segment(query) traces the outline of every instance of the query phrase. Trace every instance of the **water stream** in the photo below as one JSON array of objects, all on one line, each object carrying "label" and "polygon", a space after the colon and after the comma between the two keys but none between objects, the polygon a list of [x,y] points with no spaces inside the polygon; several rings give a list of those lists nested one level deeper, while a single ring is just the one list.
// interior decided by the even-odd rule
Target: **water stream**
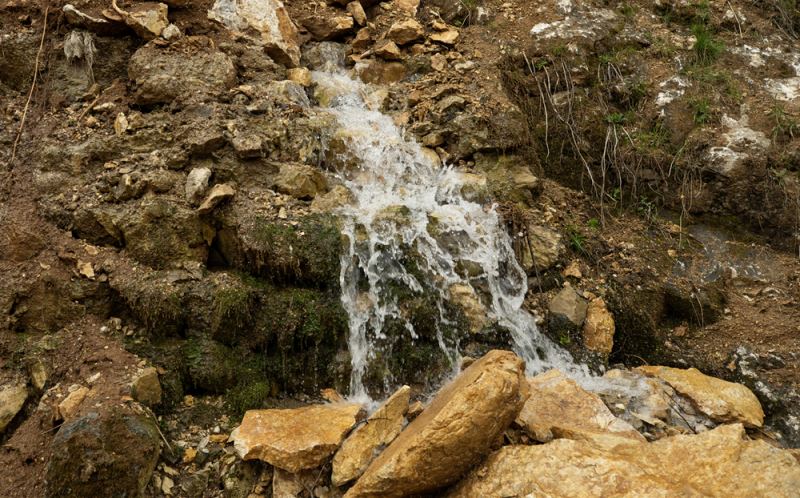
[{"label": "water stream", "polygon": [[447,310],[454,289],[472,296],[481,303],[489,320],[508,330],[512,338],[514,351],[526,361],[528,373],[533,374],[551,368],[558,368],[575,377],[588,376],[587,368],[575,363],[569,354],[540,333],[532,316],[522,308],[527,289],[527,276],[516,260],[510,240],[494,207],[469,200],[461,193],[465,183],[464,175],[450,166],[436,164],[413,139],[408,139],[390,117],[379,112],[374,88],[352,78],[342,69],[313,72],[320,102],[325,102],[341,128],[338,133],[346,138],[347,152],[358,166],[351,169],[344,168],[335,174],[353,194],[354,202],[339,211],[349,244],[342,257],[340,280],[343,304],[349,318],[351,366],[350,397],[359,400],[369,400],[363,377],[370,361],[377,355],[389,321],[399,321],[410,338],[416,338],[416,329],[404,310],[402,291],[429,295],[438,309],[436,339],[455,372],[460,364],[459,339],[446,332],[453,324]]}]

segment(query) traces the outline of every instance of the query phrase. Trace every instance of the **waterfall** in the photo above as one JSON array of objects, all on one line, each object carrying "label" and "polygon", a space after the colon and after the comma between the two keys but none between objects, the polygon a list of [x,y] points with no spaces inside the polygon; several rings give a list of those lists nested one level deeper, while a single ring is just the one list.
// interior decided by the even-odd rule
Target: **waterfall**
[{"label": "waterfall", "polygon": [[[349,242],[342,256],[340,280],[343,306],[349,316],[351,367],[350,397],[354,399],[369,400],[363,381],[367,365],[375,354],[388,320],[399,320],[412,339],[417,336],[413,325],[403,312],[403,304],[396,294],[398,286],[414,293],[430,293],[438,308],[437,341],[455,371],[461,363],[457,338],[447,337],[443,330],[450,322],[445,310],[454,288],[475,296],[482,302],[488,319],[509,331],[513,340],[513,348],[526,362],[529,375],[552,367],[583,377],[586,368],[575,364],[568,353],[538,331],[534,318],[522,308],[527,289],[527,276],[516,260],[510,239],[494,206],[482,204],[464,195],[465,175],[450,166],[436,164],[416,141],[407,138],[389,116],[380,112],[373,96],[374,89],[352,78],[341,70],[313,71],[319,99],[335,117],[346,142],[346,153],[357,165],[335,173],[352,194],[354,202],[340,209],[343,231]],[[408,259],[413,253],[414,271],[401,262]]]}]

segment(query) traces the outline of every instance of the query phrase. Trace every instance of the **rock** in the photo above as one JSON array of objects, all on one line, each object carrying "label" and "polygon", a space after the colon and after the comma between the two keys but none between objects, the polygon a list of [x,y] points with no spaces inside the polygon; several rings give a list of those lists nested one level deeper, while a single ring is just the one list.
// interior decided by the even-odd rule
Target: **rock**
[{"label": "rock", "polygon": [[346,498],[371,497],[397,497],[430,492],[452,484],[483,457],[516,416],[528,396],[527,385],[524,375],[524,362],[511,352],[494,350],[474,363],[440,391],[425,411],[413,421],[367,469],[363,475],[346,494]]},{"label": "rock", "polygon": [[85,29],[92,32],[105,35],[112,34],[125,29],[122,23],[113,23],[106,19],[91,16],[79,10],[73,5],[68,3],[63,6],[62,11],[67,22],[72,26]]},{"label": "rock", "polygon": [[406,417],[409,422],[416,418],[424,411],[425,407],[421,401],[415,401],[410,405],[406,414]]},{"label": "rock", "polygon": [[2,434],[11,422],[22,409],[28,396],[28,391],[24,384],[17,384],[4,386],[0,392],[0,434]]},{"label": "rock", "polygon": [[161,403],[162,395],[162,391],[157,369],[153,367],[149,367],[137,374],[132,383],[131,388],[132,397],[136,400],[145,405],[152,407]]},{"label": "rock", "polygon": [[485,327],[488,323],[487,311],[474,289],[469,284],[452,284],[449,289],[451,301],[460,307],[470,325],[470,332],[476,333]]},{"label": "rock", "polygon": [[522,259],[522,263],[527,272],[530,274],[547,270],[554,266],[563,256],[566,251],[566,248],[562,241],[562,237],[559,233],[539,225],[528,225],[527,238]]},{"label": "rock", "polygon": [[610,354],[613,348],[613,341],[615,330],[615,323],[612,315],[608,310],[605,301],[601,298],[595,298],[590,301],[587,308],[586,317],[583,328],[583,342],[585,347],[590,350],[606,356]]},{"label": "rock", "polygon": [[332,485],[340,486],[361,476],[373,459],[400,434],[405,421],[404,416],[408,409],[411,389],[407,386],[403,386],[384,402],[367,420],[365,424],[359,427],[346,439],[333,458],[332,467]]},{"label": "rock", "polygon": [[437,71],[443,71],[447,68],[448,64],[447,58],[442,54],[436,54],[431,57],[431,68]]},{"label": "rock", "polygon": [[137,50],[131,58],[128,67],[128,74],[133,86],[136,103],[144,105],[171,102],[177,98],[198,99],[217,96],[226,90],[232,88],[236,82],[236,69],[230,58],[225,54],[213,48],[213,41],[203,37],[184,37],[164,49],[149,43]]},{"label": "rock", "polygon": [[406,45],[419,40],[423,38],[424,34],[424,28],[420,23],[413,19],[405,19],[407,20],[397,22],[392,25],[386,35],[387,38],[395,42],[398,46]]},{"label": "rock", "polygon": [[401,81],[406,75],[406,68],[401,62],[385,62],[378,60],[371,60],[356,66],[360,78],[366,83],[372,83],[378,85],[389,85]]},{"label": "rock", "polygon": [[417,11],[419,7],[420,0],[395,0],[394,3],[400,11],[404,13],[410,17],[416,17]]},{"label": "rock", "polygon": [[455,29],[450,29],[439,32],[434,33],[429,36],[429,39],[434,42],[441,43],[447,45],[454,45],[459,37],[459,32]]},{"label": "rock", "polygon": [[516,423],[526,430],[533,437],[542,443],[558,438],[615,442],[618,438],[644,442],[644,437],[626,422],[615,417],[598,396],[583,389],[574,381],[555,369],[529,379],[530,396],[517,417]]},{"label": "rock", "polygon": [[556,327],[580,327],[583,323],[586,316],[588,305],[585,299],[578,294],[570,285],[562,289],[553,299],[550,303],[549,307],[550,319]]},{"label": "rock", "polygon": [[161,35],[165,28],[169,25],[167,5],[163,3],[147,2],[136,3],[131,7],[129,11],[123,11],[117,7],[116,0],[111,4],[123,20],[137,35],[146,40],[151,40]]},{"label": "rock", "polygon": [[326,405],[312,405],[296,409],[278,410],[251,410],[246,412],[241,425],[232,432],[231,439],[238,454],[244,460],[262,460],[274,466],[293,473],[321,466],[337,449],[346,435],[356,423],[362,411],[362,406],[354,404],[328,404]]},{"label": "rock", "polygon": [[328,213],[334,210],[354,202],[354,198],[352,192],[342,185],[337,185],[328,192],[323,195],[319,195],[315,197],[310,207],[312,212],[324,213]]},{"label": "rock", "polygon": [[161,442],[156,424],[151,417],[122,406],[116,406],[108,411],[93,411],[79,418],[67,422],[59,428],[51,445],[52,454],[46,470],[46,498],[81,498],[91,496],[120,496],[135,497],[144,496],[144,491],[158,460]]},{"label": "rock", "polygon": [[229,29],[243,33],[249,28],[255,29],[261,36],[261,40],[268,55],[275,61],[288,67],[297,67],[300,63],[300,49],[299,34],[296,27],[283,4],[280,0],[216,0],[208,14],[209,18],[220,22]]},{"label": "rock", "polygon": [[199,214],[207,214],[214,210],[218,205],[234,196],[235,194],[234,188],[227,184],[216,184],[211,190],[203,202],[197,210]]},{"label": "rock", "polygon": [[371,41],[371,30],[368,28],[361,28],[356,34],[356,35],[350,43],[353,50],[357,52],[361,52],[367,49]]},{"label": "rock", "polygon": [[675,389],[679,393],[691,399],[698,409],[715,421],[723,423],[740,422],[750,427],[759,427],[763,425],[764,414],[760,403],[755,395],[745,386],[705,375],[695,368],[681,369],[659,366],[643,366],[636,369],[644,374],[662,379]]},{"label": "rock", "polygon": [[272,482],[272,498],[298,498],[304,495],[305,490],[313,490],[315,486],[318,482],[319,470],[308,470],[295,473],[291,473],[275,467]]},{"label": "rock", "polygon": [[304,87],[310,87],[312,84],[312,79],[311,72],[306,68],[295,68],[287,70],[287,76],[289,80],[298,84]]},{"label": "rock", "polygon": [[263,154],[262,139],[260,135],[252,133],[239,133],[237,132],[230,141],[238,157],[241,159],[250,159],[259,157]]},{"label": "rock", "polygon": [[268,87],[268,92],[271,99],[281,99],[288,103],[300,106],[305,108],[310,107],[310,102],[304,88],[300,83],[289,80],[271,82]]},{"label": "rock", "polygon": [[605,447],[591,442],[560,439],[544,445],[532,446],[508,445],[494,453],[448,494],[448,498],[523,496],[702,496],[726,498],[732,496],[795,496],[800,488],[800,466],[789,453],[759,440],[748,440],[742,425],[726,425],[698,435],[669,437],[653,443],[634,443]]},{"label": "rock", "polygon": [[118,136],[124,135],[129,128],[129,123],[124,113],[118,113],[113,125],[115,133]]},{"label": "rock", "polygon": [[363,26],[367,25],[367,17],[363,7],[359,1],[353,1],[347,4],[347,10],[353,18],[358,25]]},{"label": "rock", "polygon": [[173,41],[178,39],[183,36],[183,34],[178,26],[174,24],[170,24],[162,31],[161,36],[165,39],[169,41]]},{"label": "rock", "polygon": [[381,40],[374,45],[373,52],[374,54],[379,57],[386,60],[399,60],[402,58],[402,54],[396,43],[390,40]]},{"label": "rock", "polygon": [[69,421],[78,411],[82,402],[83,402],[90,393],[90,389],[84,386],[74,385],[70,387],[70,392],[58,405],[57,411],[60,420]]},{"label": "rock", "polygon": [[[46,385],[49,377],[47,370],[43,362],[39,359],[34,359],[29,365],[29,374],[32,386],[38,391],[42,391]],[[0,432],[2,432],[1,428]]]},{"label": "rock", "polygon": [[322,71],[334,69],[345,64],[345,58],[349,47],[345,44],[334,42],[312,42],[304,45],[303,56],[303,63],[313,70],[320,70]]},{"label": "rock", "polygon": [[315,198],[318,194],[323,193],[327,190],[327,181],[324,175],[318,170],[310,166],[299,164],[288,163],[281,165],[280,171],[275,180],[275,184],[278,191],[299,199],[309,200]]},{"label": "rock", "polygon": [[193,204],[200,202],[207,190],[209,182],[212,172],[210,168],[204,167],[199,167],[197,168],[193,168],[188,175],[185,186],[185,192],[187,200]]},{"label": "rock", "polygon": [[328,41],[341,38],[353,31],[354,25],[354,21],[352,17],[346,16],[340,16],[332,17],[317,15],[313,15],[303,19],[303,26],[311,33],[315,40],[320,41]]}]

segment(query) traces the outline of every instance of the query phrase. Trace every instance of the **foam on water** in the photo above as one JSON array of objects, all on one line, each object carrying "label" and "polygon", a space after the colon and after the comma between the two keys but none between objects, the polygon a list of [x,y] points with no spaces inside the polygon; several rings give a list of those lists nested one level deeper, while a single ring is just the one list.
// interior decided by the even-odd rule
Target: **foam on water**
[{"label": "foam on water", "polygon": [[[462,193],[464,176],[451,167],[434,164],[416,141],[407,138],[390,117],[377,110],[371,97],[372,89],[341,71],[313,72],[314,80],[347,139],[348,152],[359,164],[357,170],[337,173],[342,182],[353,194],[354,202],[340,210],[344,233],[349,240],[349,249],[342,255],[340,280],[343,305],[349,317],[351,366],[350,398],[369,401],[363,380],[368,363],[374,356],[388,320],[400,320],[411,338],[417,337],[413,325],[404,315],[392,291],[399,284],[416,293],[433,292],[439,310],[438,343],[456,372],[461,361],[457,342],[441,331],[449,323],[445,310],[452,285],[471,286],[481,298],[491,320],[510,331],[515,352],[525,359],[529,375],[555,367],[576,378],[589,378],[588,368],[575,363],[568,353],[540,333],[532,316],[522,308],[527,289],[527,276],[515,258],[511,242],[494,207],[467,200]],[[413,251],[417,268],[412,272],[401,263]],[[463,264],[479,269],[464,277]],[[436,224],[436,237],[428,230],[433,219]]]}]

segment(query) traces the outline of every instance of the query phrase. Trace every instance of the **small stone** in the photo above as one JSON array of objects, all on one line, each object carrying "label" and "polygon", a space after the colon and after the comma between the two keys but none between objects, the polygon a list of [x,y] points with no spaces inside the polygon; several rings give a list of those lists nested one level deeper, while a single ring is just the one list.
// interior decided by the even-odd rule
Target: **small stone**
[{"label": "small stone", "polygon": [[347,4],[347,10],[351,15],[357,24],[364,27],[367,23],[367,17],[362,5],[361,5],[360,1],[353,1]]},{"label": "small stone", "polygon": [[310,87],[312,84],[312,79],[311,72],[306,68],[292,68],[287,71],[287,76],[289,80],[298,84],[304,87]]},{"label": "small stone", "polygon": [[351,41],[351,45],[354,51],[360,52],[367,49],[371,41],[371,30],[368,28],[361,28],[357,33],[353,40]]},{"label": "small stone", "polygon": [[169,25],[167,5],[163,3],[145,2],[135,4],[129,11],[116,11],[121,15],[123,20],[137,35],[146,40],[151,40],[161,35],[165,28]]},{"label": "small stone", "polygon": [[131,392],[134,399],[145,405],[152,407],[161,403],[162,393],[162,389],[160,384],[157,370],[153,367],[149,367],[140,372],[133,381],[131,387]]},{"label": "small stone", "polygon": [[406,14],[411,17],[416,17],[418,8],[420,4],[420,0],[394,0],[394,3],[400,11]]},{"label": "small stone", "polygon": [[459,32],[454,29],[447,29],[449,30],[431,34],[429,38],[431,41],[448,45],[454,45],[459,37]]},{"label": "small stone", "polygon": [[448,62],[446,57],[442,53],[437,53],[431,57],[431,67],[436,71],[442,71],[447,68]]},{"label": "small stone", "polygon": [[48,373],[46,368],[42,361],[38,359],[33,360],[29,366],[29,374],[31,379],[31,383],[36,390],[41,391],[46,385],[48,378]]},{"label": "small stone", "polygon": [[179,27],[174,24],[170,24],[162,31],[161,36],[165,39],[169,41],[176,40],[184,35],[182,33]]},{"label": "small stone", "polygon": [[579,327],[583,324],[586,316],[588,304],[571,286],[565,287],[554,297],[549,306],[551,321],[558,322],[557,325],[561,326],[565,325]]},{"label": "small stone", "polygon": [[386,35],[391,40],[400,46],[408,44],[418,40],[422,38],[424,34],[424,28],[420,23],[413,19],[408,19],[403,21],[397,22],[392,25]]},{"label": "small stone", "polygon": [[20,411],[23,407],[28,395],[26,387],[22,384],[4,386],[0,392],[0,435],[4,432],[7,427]]},{"label": "small stone", "polygon": [[569,277],[577,279],[582,279],[582,273],[580,267],[580,263],[574,259],[562,272],[563,277]]},{"label": "small stone", "polygon": [[381,40],[374,45],[373,52],[375,55],[386,60],[399,60],[402,58],[402,54],[396,43],[390,40]]},{"label": "small stone", "polygon": [[83,276],[91,280],[95,279],[95,274],[93,266],[91,262],[84,262],[79,260],[76,264],[79,273]]},{"label": "small stone", "polygon": [[595,298],[590,301],[587,309],[585,322],[583,328],[583,338],[584,346],[589,350],[608,356],[613,348],[613,340],[615,332],[615,323],[612,315],[607,308],[605,301],[601,298]]},{"label": "small stone", "polygon": [[114,126],[115,134],[118,136],[125,134],[129,127],[128,121],[124,113],[120,112],[117,116],[114,122]]},{"label": "small stone", "polygon": [[183,459],[182,458],[183,463],[187,463],[185,464],[192,463],[195,459],[197,454],[197,450],[195,448],[189,447],[184,450]]},{"label": "small stone", "polygon": [[161,490],[165,495],[170,496],[172,495],[172,490],[174,486],[174,482],[169,476],[164,476],[162,479]]},{"label": "small stone", "polygon": [[298,199],[308,200],[312,199],[321,193],[327,192],[327,181],[324,175],[317,169],[307,165],[288,163],[280,166],[280,171],[275,180],[275,186],[279,192],[289,195]]},{"label": "small stone", "polygon": [[68,421],[76,414],[81,404],[90,392],[90,389],[84,386],[71,386],[71,391],[67,397],[58,404],[58,413],[60,420]]},{"label": "small stone", "polygon": [[410,405],[406,414],[406,419],[410,422],[419,416],[424,411],[425,407],[421,401],[415,401]]},{"label": "small stone", "polygon": [[211,212],[221,203],[231,198],[236,194],[234,190],[229,184],[216,184],[211,190],[206,198],[198,209],[198,213],[202,214],[206,214]]},{"label": "small stone", "polygon": [[185,186],[185,194],[188,201],[193,204],[198,203],[202,198],[206,192],[212,172],[210,168],[204,167],[199,167],[197,168],[193,168],[188,175]]}]

